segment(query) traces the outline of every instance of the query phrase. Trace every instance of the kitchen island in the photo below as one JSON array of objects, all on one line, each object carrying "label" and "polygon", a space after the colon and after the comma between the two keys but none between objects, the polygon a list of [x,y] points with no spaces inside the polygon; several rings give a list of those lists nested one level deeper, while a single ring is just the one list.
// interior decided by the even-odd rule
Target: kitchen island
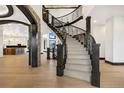
[{"label": "kitchen island", "polygon": [[26,46],[24,45],[19,45],[21,44],[17,45],[11,45],[5,46],[7,47],[3,49],[3,54],[6,55],[18,55],[26,53],[25,52],[25,50]]}]

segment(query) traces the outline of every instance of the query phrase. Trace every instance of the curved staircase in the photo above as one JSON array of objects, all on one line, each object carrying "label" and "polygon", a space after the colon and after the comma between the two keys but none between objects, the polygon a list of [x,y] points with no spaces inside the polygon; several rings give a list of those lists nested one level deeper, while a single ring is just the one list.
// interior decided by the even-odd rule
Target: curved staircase
[{"label": "curved staircase", "polygon": [[[63,76],[63,75],[78,79],[87,81],[91,83],[91,84],[95,86],[100,87],[100,80],[99,63],[99,44],[96,44],[95,40],[91,34],[90,33],[90,18],[92,17],[87,17],[86,20],[86,30],[84,30],[75,26],[69,23],[73,23],[77,21],[74,21],[76,20],[82,16],[82,13],[79,13],[81,12],[82,10],[82,6],[79,7],[74,11],[65,16],[61,16],[65,18],[62,19],[68,18],[72,18],[69,16],[74,15],[74,14],[79,15],[75,17],[75,20],[73,17],[73,20],[69,19],[67,19],[72,21],[64,22],[62,21],[60,17],[58,18],[56,18],[46,10],[45,11],[45,7],[43,7],[43,18],[46,23],[56,34],[60,39],[61,40],[61,44],[58,44],[57,47],[57,63],[56,72],[57,76]],[[81,11],[79,12],[76,12],[76,10]],[[75,13],[78,13],[80,14],[77,14]],[[79,9],[81,10],[78,10]]]},{"label": "curved staircase", "polygon": [[72,38],[72,37],[68,35],[67,37],[67,41],[65,42],[67,42],[67,46],[68,52],[67,61],[65,65],[64,75],[75,78],[82,80],[86,80],[86,81],[90,82],[91,74],[91,68],[92,70],[90,57],[88,53],[88,52],[84,46],[74,38]]}]

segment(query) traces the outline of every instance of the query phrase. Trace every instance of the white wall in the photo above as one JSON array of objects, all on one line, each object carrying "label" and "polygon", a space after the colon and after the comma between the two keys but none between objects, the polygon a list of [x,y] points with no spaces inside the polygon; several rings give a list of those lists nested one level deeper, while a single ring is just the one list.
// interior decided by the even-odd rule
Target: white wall
[{"label": "white wall", "polygon": [[109,18],[106,24],[106,45],[105,49],[106,48],[105,52],[106,52],[105,56],[106,60],[114,63],[123,63],[124,61],[124,35],[123,37],[124,31],[124,16],[120,16],[122,17],[113,17]]},{"label": "white wall", "polygon": [[3,55],[3,33],[2,26],[0,26],[0,57],[4,56]]},{"label": "white wall", "polygon": [[93,32],[91,32],[96,41],[96,42],[100,44],[100,56],[101,58],[105,58],[105,31],[106,33],[105,29],[105,25],[95,25],[94,23],[92,30],[91,31]]},{"label": "white wall", "polygon": [[109,18],[106,23],[106,35],[105,40],[106,38],[105,43],[105,59],[108,61],[113,62],[113,17],[111,18]]},{"label": "white wall", "polygon": [[94,5],[83,5],[83,7],[82,11],[84,19],[88,16],[89,16],[92,11],[96,6]]},{"label": "white wall", "polygon": [[122,63],[123,62],[124,64],[124,16],[120,16],[122,17],[114,17],[114,21],[113,36],[113,62],[117,62],[115,63],[120,62]]}]

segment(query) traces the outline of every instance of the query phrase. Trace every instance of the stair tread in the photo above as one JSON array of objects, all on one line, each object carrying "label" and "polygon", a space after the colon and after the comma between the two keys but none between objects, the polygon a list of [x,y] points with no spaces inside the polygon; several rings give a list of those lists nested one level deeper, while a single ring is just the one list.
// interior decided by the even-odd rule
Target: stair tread
[{"label": "stair tread", "polygon": [[82,74],[82,71],[77,71],[67,70],[68,69],[64,70],[64,75],[67,76],[71,77],[76,79],[83,80],[90,82],[91,73],[87,72],[85,73],[84,71]]},{"label": "stair tread", "polygon": [[91,72],[91,68],[87,69],[89,68],[85,69],[81,69],[68,67],[66,66],[65,70],[76,71],[85,72],[86,74],[86,72],[90,73]]},{"label": "stair tread", "polygon": [[81,55],[82,56],[87,56],[85,55],[89,56],[89,54],[87,53],[70,53],[69,51],[68,55],[76,56],[77,54],[77,56]]},{"label": "stair tread", "polygon": [[75,65],[75,68],[73,64],[71,67],[70,63],[69,65],[66,65],[65,68],[66,69],[79,71],[86,72],[91,72],[92,69],[91,66],[86,65],[88,66],[85,65],[84,67],[84,65],[78,66]]},{"label": "stair tread", "polygon": [[75,61],[77,62],[71,61],[67,61],[68,64],[73,64],[86,65],[91,65],[91,63],[90,62],[86,62],[85,60],[85,62],[81,61],[83,62],[78,61],[80,62]]},{"label": "stair tread", "polygon": [[82,56],[75,55],[77,56],[72,56],[68,55],[67,58],[78,59],[90,59],[90,57],[88,56],[83,56],[81,55]]},{"label": "stair tread", "polygon": [[76,72],[84,74],[87,73],[91,74],[91,71],[85,71],[74,69],[65,68],[64,71],[70,71],[76,73]]},{"label": "stair tread", "polygon": [[92,61],[89,59],[75,59],[67,58],[67,61],[73,61],[71,62],[76,61],[81,61],[83,62],[88,61]]},{"label": "stair tread", "polygon": [[88,53],[88,51],[68,51],[68,53]]}]

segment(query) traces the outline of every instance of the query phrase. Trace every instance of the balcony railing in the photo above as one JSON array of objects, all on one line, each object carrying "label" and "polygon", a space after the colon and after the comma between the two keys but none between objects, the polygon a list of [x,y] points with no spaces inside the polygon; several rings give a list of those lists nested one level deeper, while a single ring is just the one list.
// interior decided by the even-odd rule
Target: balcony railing
[{"label": "balcony railing", "polygon": [[82,16],[82,5],[79,5],[75,10],[70,13],[63,16],[57,17],[57,19],[65,23],[70,23],[76,20],[80,17]]}]

